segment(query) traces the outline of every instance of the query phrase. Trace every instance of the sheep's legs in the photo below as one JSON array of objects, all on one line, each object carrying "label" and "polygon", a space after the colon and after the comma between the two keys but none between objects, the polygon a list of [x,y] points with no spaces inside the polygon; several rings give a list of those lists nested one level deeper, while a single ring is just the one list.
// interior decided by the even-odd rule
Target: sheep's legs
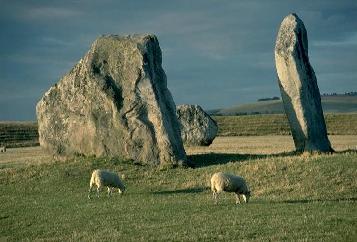
[{"label": "sheep's legs", "polygon": [[108,191],[108,195],[110,198],[112,191],[113,190],[109,187],[107,187]]},{"label": "sheep's legs", "polygon": [[98,185],[97,190],[97,197],[99,198],[100,187]]},{"label": "sheep's legs", "polygon": [[235,195],[236,200],[236,204],[240,204],[240,196],[237,192]]},{"label": "sheep's legs", "polygon": [[217,202],[218,198],[218,193],[215,191],[213,191],[213,196],[214,204],[217,204],[218,200]]},{"label": "sheep's legs", "polygon": [[88,192],[88,198],[91,199],[91,195],[90,197],[92,189],[92,185],[91,184]]}]

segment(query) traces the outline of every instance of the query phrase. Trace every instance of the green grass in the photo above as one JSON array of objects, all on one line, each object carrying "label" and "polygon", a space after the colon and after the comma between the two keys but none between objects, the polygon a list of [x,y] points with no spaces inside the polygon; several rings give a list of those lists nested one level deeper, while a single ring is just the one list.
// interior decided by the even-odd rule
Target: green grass
[{"label": "green grass", "polygon": [[[218,136],[246,136],[269,135],[290,135],[291,133],[288,121],[286,115],[280,114],[266,114],[262,115],[255,115],[233,116],[213,116],[213,118],[217,123],[219,128],[218,132]],[[325,118],[328,134],[333,135],[357,135],[357,113],[336,113],[334,114],[326,114]]]},{"label": "green grass", "polygon": [[[291,154],[269,155],[240,155],[214,154],[192,155],[188,158],[197,164],[197,169],[161,169],[153,167],[135,165],[114,159],[79,158],[68,161],[18,167],[0,168],[0,240],[18,241],[22,240],[87,241],[109,241],[113,240],[130,241],[214,241],[218,240],[231,241],[243,240],[266,241],[288,240],[331,241],[356,241],[357,213],[357,152],[346,152],[329,155],[298,155]],[[250,184],[253,194],[250,203],[236,206],[233,194],[222,194],[217,206],[213,204],[211,194],[208,188],[210,175],[217,171],[227,171],[243,175]],[[103,191],[100,198],[87,199],[87,192],[91,171],[96,168],[104,168],[116,171],[125,175],[124,180],[127,186],[127,191],[122,197],[117,193],[108,199]]]}]

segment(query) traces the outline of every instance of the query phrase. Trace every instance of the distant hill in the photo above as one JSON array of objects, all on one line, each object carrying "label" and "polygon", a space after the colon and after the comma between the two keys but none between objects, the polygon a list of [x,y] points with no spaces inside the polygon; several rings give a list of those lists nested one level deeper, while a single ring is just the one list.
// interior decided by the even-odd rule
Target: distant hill
[{"label": "distant hill", "polygon": [[[252,103],[235,106],[229,108],[217,109],[207,111],[212,115],[238,115],[261,114],[280,114],[284,113],[283,105],[281,100],[270,100],[266,101],[260,101]],[[323,96],[321,97],[323,109],[324,113],[346,113],[357,112],[357,95],[332,95],[330,96]]]}]

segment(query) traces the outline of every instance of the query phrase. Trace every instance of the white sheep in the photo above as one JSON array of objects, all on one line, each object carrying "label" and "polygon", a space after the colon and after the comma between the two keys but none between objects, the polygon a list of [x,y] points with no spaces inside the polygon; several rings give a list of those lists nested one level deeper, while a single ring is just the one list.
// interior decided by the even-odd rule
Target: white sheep
[{"label": "white sheep", "polygon": [[236,204],[240,204],[241,200],[247,204],[249,200],[251,195],[251,192],[248,185],[245,180],[241,177],[236,175],[219,172],[216,172],[211,178],[211,189],[213,193],[213,198],[216,204],[217,202],[218,194],[223,191],[228,192],[234,192],[235,194],[236,200]]},{"label": "white sheep", "polygon": [[90,198],[91,193],[93,185],[97,186],[97,197],[99,197],[99,194],[101,187],[106,186],[108,189],[108,196],[110,196],[113,188],[118,188],[118,190],[120,194],[124,192],[126,188],[122,182],[117,174],[109,171],[97,169],[92,172],[92,174],[90,182],[90,186],[88,196],[89,200]]},{"label": "white sheep", "polygon": [[6,146],[2,146],[1,145],[0,150],[1,153],[6,152]]}]

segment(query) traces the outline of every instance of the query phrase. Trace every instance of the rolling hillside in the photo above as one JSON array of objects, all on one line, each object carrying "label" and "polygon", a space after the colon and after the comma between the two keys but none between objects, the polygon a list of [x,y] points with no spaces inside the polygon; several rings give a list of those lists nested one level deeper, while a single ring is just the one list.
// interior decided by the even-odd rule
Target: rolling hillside
[{"label": "rolling hillside", "polygon": [[[256,114],[283,114],[284,112],[282,102],[281,100],[275,100],[271,101],[261,101],[253,103],[240,105],[227,108],[219,109],[212,111],[207,111],[214,115],[233,115]],[[323,109],[325,113],[346,113],[357,112],[357,96],[339,95],[334,96],[323,96],[321,97]]]}]

